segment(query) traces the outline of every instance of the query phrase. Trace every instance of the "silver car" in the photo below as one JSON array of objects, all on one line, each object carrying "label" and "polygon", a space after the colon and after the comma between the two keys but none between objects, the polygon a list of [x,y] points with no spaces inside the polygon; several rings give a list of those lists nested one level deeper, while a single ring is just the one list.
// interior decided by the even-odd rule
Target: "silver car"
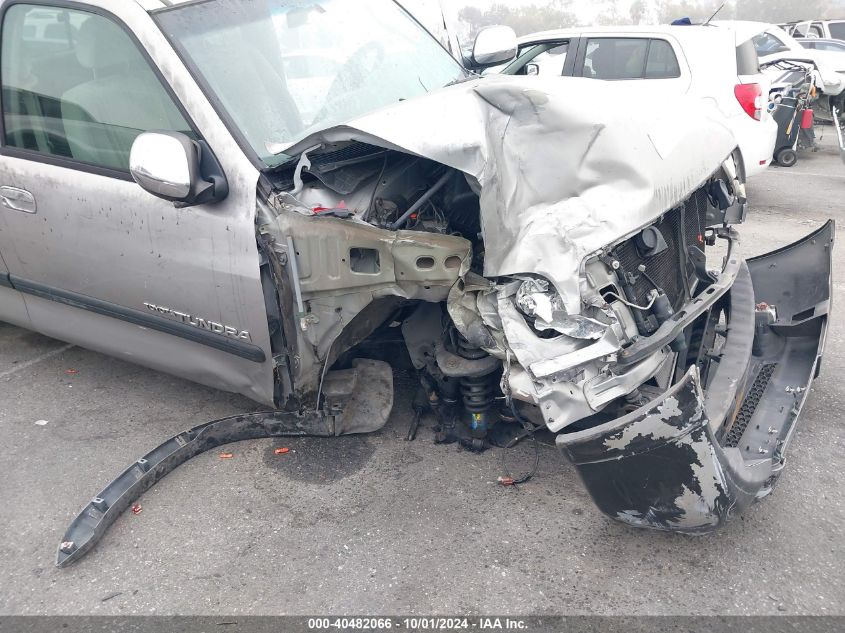
[{"label": "silver car", "polygon": [[[718,114],[687,98],[649,100],[610,83],[577,78],[478,77],[466,71],[402,9],[390,0],[318,1],[2,0],[2,150],[0,154],[0,318],[13,324],[252,398],[270,410],[208,423],[175,436],[135,462],[85,506],[60,543],[58,565],[78,560],[137,496],[185,459],[226,442],[268,436],[375,432],[385,424],[393,404],[393,367],[411,367],[420,377],[416,413],[436,416],[439,439],[477,450],[530,438],[539,428],[554,434],[603,512],[628,524],[690,533],[708,531],[772,489],[821,356],[829,317],[832,223],[794,245],[751,261],[741,258],[737,230],[745,216],[744,174],[735,139]],[[304,119],[283,61],[307,49],[339,61],[325,90],[315,91]],[[472,58],[476,69],[506,62],[517,53],[513,32],[496,26],[479,33]]]}]

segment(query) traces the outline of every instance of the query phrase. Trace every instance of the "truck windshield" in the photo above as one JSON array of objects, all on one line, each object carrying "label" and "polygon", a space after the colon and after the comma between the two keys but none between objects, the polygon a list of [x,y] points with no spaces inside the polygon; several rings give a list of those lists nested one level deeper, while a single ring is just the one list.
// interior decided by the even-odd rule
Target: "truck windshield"
[{"label": "truck windshield", "polygon": [[400,100],[409,99],[463,78],[467,73],[434,38],[392,0],[226,0],[186,4],[159,11],[155,17],[163,31],[208,90],[210,98],[264,163],[271,167],[288,159],[280,150],[312,133],[347,121]]}]

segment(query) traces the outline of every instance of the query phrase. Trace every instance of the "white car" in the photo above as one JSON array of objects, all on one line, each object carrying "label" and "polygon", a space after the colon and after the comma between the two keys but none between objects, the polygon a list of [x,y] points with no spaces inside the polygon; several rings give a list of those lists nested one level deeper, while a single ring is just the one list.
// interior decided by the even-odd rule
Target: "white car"
[{"label": "white car", "polygon": [[845,20],[814,20],[787,24],[783,25],[784,30],[793,37],[797,38],[801,37],[806,38],[822,38],[840,40],[845,40]]},{"label": "white car", "polygon": [[[726,22],[721,24],[741,25],[741,28],[758,31],[752,41],[762,64],[783,59],[808,59],[813,61],[818,69],[816,73],[816,85],[821,88],[824,94],[830,97],[835,97],[845,92],[845,53],[837,51],[805,47],[781,28],[775,25],[757,22]],[[775,84],[778,80],[778,76],[783,73],[774,68],[769,74]]]},{"label": "white car", "polygon": [[757,32],[744,27],[684,26],[662,26],[642,27],[586,27],[543,32],[523,37],[520,41],[517,59],[498,72],[516,75],[575,76],[624,82],[633,88],[634,95],[655,98],[684,94],[699,98],[719,110],[738,142],[746,178],[764,170],[771,163],[777,132],[777,125],[767,111],[766,104],[770,86],[770,78],[761,72],[752,39]]}]

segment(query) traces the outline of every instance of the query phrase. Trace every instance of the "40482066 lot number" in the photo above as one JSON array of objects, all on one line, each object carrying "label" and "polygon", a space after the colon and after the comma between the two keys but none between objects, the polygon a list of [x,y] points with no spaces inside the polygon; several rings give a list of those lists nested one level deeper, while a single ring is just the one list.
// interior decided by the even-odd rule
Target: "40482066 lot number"
[{"label": "40482066 lot number", "polygon": [[411,631],[470,630],[488,631],[505,630],[519,631],[526,629],[526,623],[521,620],[508,618],[488,617],[469,618],[463,617],[418,617],[396,618],[364,617],[350,617],[348,618],[309,618],[308,623],[308,628],[315,631],[324,630],[386,630],[391,629]]}]

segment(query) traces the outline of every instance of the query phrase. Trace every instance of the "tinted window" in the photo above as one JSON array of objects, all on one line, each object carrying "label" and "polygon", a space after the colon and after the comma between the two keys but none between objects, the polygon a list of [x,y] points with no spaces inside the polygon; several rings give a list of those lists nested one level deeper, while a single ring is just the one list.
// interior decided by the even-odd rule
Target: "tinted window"
[{"label": "tinted window", "polygon": [[830,32],[831,38],[845,40],[845,22],[830,22],[828,26]]},{"label": "tinted window", "polygon": [[759,57],[755,46],[752,40],[748,40],[736,48],[737,72],[738,75],[749,75],[758,74],[760,71]]},{"label": "tinted window", "polygon": [[664,40],[653,40],[641,38],[597,38],[588,40],[582,76],[592,78],[610,80],[675,78],[680,77],[680,67],[676,56],[670,44]]},{"label": "tinted window", "polygon": [[647,60],[645,74],[645,78],[649,79],[670,78],[675,78],[680,76],[680,70],[677,58],[671,45],[666,40],[651,40]]},{"label": "tinted window", "polygon": [[769,33],[764,32],[759,34],[753,38],[753,44],[759,56],[764,56],[780,52],[788,51],[789,49],[780,39]]},{"label": "tinted window", "polygon": [[129,152],[134,139],[144,130],[163,129],[190,132],[190,128],[131,39],[117,24],[102,16],[75,10],[28,5],[12,5],[6,13],[2,29],[1,71],[6,145],[69,158],[104,167],[128,170]]}]

